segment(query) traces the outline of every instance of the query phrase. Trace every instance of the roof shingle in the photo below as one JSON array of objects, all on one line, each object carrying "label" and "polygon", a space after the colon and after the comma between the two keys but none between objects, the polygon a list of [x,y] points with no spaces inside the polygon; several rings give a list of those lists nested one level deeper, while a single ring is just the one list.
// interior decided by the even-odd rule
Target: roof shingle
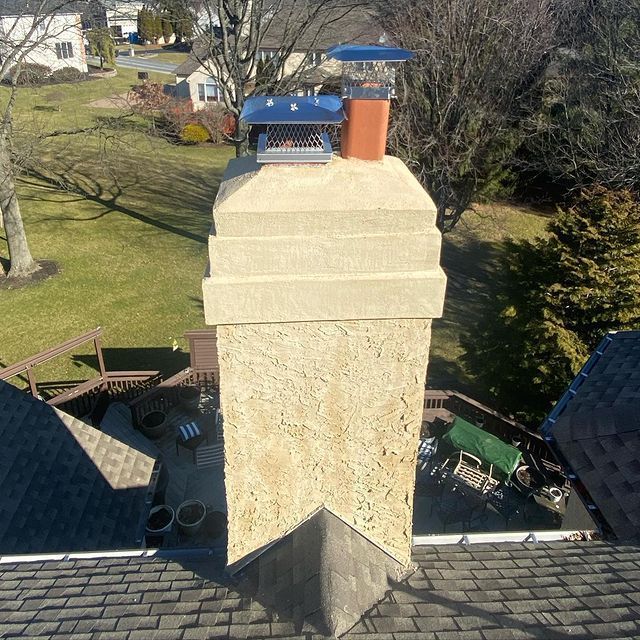
[{"label": "roof shingle", "polygon": [[0,529],[0,553],[26,553],[126,548],[139,547],[149,507],[147,499],[156,459],[27,394],[5,382],[0,381]]},{"label": "roof shingle", "polygon": [[[513,638],[632,638],[640,636],[640,549],[636,546],[593,541],[522,544],[423,546],[413,548],[414,571],[405,579],[390,583],[386,597],[374,607],[349,631],[346,637],[391,640],[414,637],[435,639],[456,638],[487,640]],[[260,599],[246,595],[241,586],[223,573],[223,559],[211,555],[205,550],[183,552],[159,552],[154,556],[0,564],[0,628],[6,638],[40,635],[133,640],[137,638],[197,639],[214,637],[311,638],[319,635],[299,636],[294,624]]]}]

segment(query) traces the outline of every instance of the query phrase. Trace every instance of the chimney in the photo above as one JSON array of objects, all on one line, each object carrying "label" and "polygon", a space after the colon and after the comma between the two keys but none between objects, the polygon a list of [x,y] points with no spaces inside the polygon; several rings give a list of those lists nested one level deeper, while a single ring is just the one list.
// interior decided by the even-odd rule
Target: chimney
[{"label": "chimney", "polygon": [[379,161],[383,159],[386,148],[391,98],[395,96],[396,71],[399,64],[414,57],[413,53],[404,49],[381,46],[338,45],[327,52],[328,57],[342,62],[342,96],[344,100],[346,120],[342,128],[341,152],[343,158],[355,158],[371,161]]},{"label": "chimney", "polygon": [[[347,631],[365,610],[377,602],[410,561],[416,455],[421,424],[432,318],[441,317],[446,279],[439,265],[441,240],[433,202],[400,159],[386,156],[376,163],[338,158],[320,165],[318,144],[302,145],[294,127],[325,127],[343,116],[335,101],[315,104],[313,98],[254,98],[244,117],[268,128],[258,145],[258,156],[230,160],[213,209],[214,225],[209,240],[209,266],[202,285],[206,324],[217,326],[221,408],[224,420],[225,472],[228,512],[228,570],[254,584],[254,596],[297,622],[299,631],[339,635]],[[273,118],[279,108],[288,118]]]}]

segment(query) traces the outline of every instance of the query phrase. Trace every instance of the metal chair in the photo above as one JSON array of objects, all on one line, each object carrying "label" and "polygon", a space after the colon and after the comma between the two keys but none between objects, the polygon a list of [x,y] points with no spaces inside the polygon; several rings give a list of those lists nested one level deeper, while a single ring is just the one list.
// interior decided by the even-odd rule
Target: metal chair
[{"label": "metal chair", "polygon": [[[460,450],[457,463],[453,470],[452,474],[461,480],[475,490],[481,493],[486,493],[493,490],[499,483],[497,479],[493,477],[493,464],[490,465],[488,474],[481,469],[482,461],[477,457],[464,451]],[[452,458],[448,458],[443,465],[445,468]]]}]

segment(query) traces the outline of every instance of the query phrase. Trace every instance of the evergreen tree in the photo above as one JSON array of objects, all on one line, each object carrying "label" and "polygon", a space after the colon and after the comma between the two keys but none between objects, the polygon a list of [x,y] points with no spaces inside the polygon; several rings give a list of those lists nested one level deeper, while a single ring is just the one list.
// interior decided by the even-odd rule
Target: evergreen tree
[{"label": "evergreen tree", "polygon": [[105,28],[93,29],[87,32],[87,37],[90,49],[92,55],[100,57],[100,68],[104,69],[104,63],[111,64],[115,64],[115,43],[109,29]]},{"label": "evergreen tree", "polygon": [[612,191],[597,187],[580,195],[572,207],[560,211],[549,227],[549,237],[532,242],[508,243],[502,265],[504,280],[500,293],[487,310],[477,338],[465,341],[467,365],[485,384],[502,408],[533,424],[538,423],[559,397],[607,331],[640,327],[640,202],[628,191]]},{"label": "evergreen tree", "polygon": [[153,42],[156,43],[163,37],[163,30],[162,19],[159,14],[153,14],[152,18],[153,22]]},{"label": "evergreen tree", "polygon": [[140,24],[139,27],[139,38],[143,41],[153,41],[155,36],[155,22],[153,13],[145,7],[140,10],[139,19]]},{"label": "evergreen tree", "polygon": [[168,16],[166,14],[162,16],[162,33],[165,43],[168,43],[173,33],[173,27],[170,21]]}]

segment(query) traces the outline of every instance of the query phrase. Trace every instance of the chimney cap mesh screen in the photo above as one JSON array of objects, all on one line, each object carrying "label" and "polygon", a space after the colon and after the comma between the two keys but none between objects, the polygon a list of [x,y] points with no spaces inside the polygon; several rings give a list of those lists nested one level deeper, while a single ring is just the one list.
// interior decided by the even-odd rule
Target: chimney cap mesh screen
[{"label": "chimney cap mesh screen", "polygon": [[257,160],[262,163],[323,163],[331,161],[333,152],[326,126],[315,124],[269,124],[266,128],[266,133],[261,133],[258,139]]},{"label": "chimney cap mesh screen", "polygon": [[368,61],[364,62],[345,62],[343,66],[342,87],[342,94],[343,98],[368,99],[389,99],[396,96],[396,73],[398,63],[393,62]]},{"label": "chimney cap mesh screen", "polygon": [[395,96],[396,72],[399,64],[414,57],[414,53],[405,49],[373,45],[364,46],[356,45],[337,45],[328,50],[328,56],[343,63],[342,90],[342,97],[354,99],[380,99],[387,100]]}]

